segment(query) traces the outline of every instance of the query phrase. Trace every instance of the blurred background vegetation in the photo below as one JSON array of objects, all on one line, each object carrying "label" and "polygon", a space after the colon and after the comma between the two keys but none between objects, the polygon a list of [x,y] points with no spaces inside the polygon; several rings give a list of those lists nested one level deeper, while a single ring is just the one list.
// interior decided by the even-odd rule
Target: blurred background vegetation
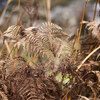
[{"label": "blurred background vegetation", "polygon": [[[4,30],[9,26],[17,23],[18,19],[18,15],[20,18],[20,24],[24,25],[26,27],[31,26],[38,25],[48,20],[48,16],[47,1],[49,0],[0,0],[0,16],[2,16],[2,13],[3,11],[6,7],[7,6],[7,8],[4,15],[3,16],[0,21],[0,28],[2,28],[6,23],[6,26]],[[65,29],[65,31],[66,31],[71,34],[75,34],[76,31],[75,31],[79,26],[80,21],[82,16],[82,13],[85,2],[85,0],[50,0],[50,15],[51,21],[59,25]],[[84,20],[92,20],[93,15],[95,7],[95,0],[89,0],[88,4],[87,5],[85,16]],[[20,1],[20,6],[18,6],[18,1]],[[8,5],[7,4],[7,2],[11,2]]]}]

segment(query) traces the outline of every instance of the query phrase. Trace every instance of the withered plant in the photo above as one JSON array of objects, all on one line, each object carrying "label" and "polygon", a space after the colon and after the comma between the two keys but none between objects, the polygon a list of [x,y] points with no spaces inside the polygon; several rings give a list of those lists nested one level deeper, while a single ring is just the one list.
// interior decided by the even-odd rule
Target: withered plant
[{"label": "withered plant", "polygon": [[[21,16],[20,17],[18,13],[18,17],[17,24],[11,26],[6,30],[3,32],[0,31],[0,34],[3,42],[2,49],[0,53],[0,100],[81,100],[79,99],[85,100],[83,99],[90,100],[96,100],[100,98],[99,94],[100,88],[100,23],[93,20],[92,22],[84,21],[84,15],[88,1],[85,3],[81,22],[79,30],[75,40],[72,35],[71,37],[59,26],[50,22],[51,21],[50,16],[50,8],[48,11],[48,22],[43,23],[41,26],[32,26],[35,20],[38,20],[39,16],[38,11],[38,5],[40,1],[38,0],[34,0],[31,6],[31,0],[27,1],[25,1],[26,5],[24,9],[25,13],[28,15],[30,23],[29,27],[27,28],[26,29],[24,25],[20,25],[22,24],[21,20],[23,16],[23,12]],[[85,23],[89,34],[85,34],[84,36],[81,36],[82,26],[83,23]],[[92,37],[92,43],[91,40],[90,34],[96,35],[94,36],[96,37]],[[95,19],[96,12],[96,8],[95,6],[94,18],[92,19]],[[96,0],[96,5],[97,7],[98,0]],[[20,0],[19,0],[18,4],[20,7]],[[80,41],[80,47],[78,50],[79,43]],[[77,44],[75,49],[75,44]],[[49,5],[47,6],[50,6],[50,2]]]}]

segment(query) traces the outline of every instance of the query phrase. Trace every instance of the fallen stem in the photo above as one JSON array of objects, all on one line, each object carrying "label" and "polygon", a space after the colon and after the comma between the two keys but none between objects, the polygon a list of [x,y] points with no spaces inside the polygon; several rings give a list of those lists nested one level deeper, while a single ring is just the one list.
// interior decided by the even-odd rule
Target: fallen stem
[{"label": "fallen stem", "polygon": [[81,63],[77,68],[76,71],[77,73],[78,71],[86,61],[90,56],[98,50],[100,49],[100,45],[90,53]]}]

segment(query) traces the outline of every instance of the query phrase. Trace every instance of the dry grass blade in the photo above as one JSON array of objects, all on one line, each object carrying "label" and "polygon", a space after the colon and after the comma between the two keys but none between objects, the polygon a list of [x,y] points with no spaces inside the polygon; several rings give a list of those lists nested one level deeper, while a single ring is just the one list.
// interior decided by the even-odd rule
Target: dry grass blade
[{"label": "dry grass blade", "polygon": [[88,98],[84,96],[78,95],[80,97],[86,100],[91,100],[89,99]]}]

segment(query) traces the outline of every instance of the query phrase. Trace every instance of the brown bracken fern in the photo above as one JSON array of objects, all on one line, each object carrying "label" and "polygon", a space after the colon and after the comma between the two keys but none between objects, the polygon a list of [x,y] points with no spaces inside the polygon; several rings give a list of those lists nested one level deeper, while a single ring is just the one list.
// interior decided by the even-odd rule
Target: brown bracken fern
[{"label": "brown bracken fern", "polygon": [[9,27],[4,33],[4,37],[6,38],[7,37],[11,39],[16,40],[20,38],[18,37],[22,35],[22,27],[17,25],[13,25]]},{"label": "brown bracken fern", "polygon": [[55,24],[51,23],[44,23],[41,27],[37,28],[38,27],[30,27],[26,29],[25,29],[20,26],[12,26],[7,29],[7,31],[3,32],[6,34],[3,36],[8,37],[9,37],[15,40],[16,41],[14,46],[17,46],[18,48],[22,45],[24,49],[25,50],[33,56],[38,54],[46,50],[49,50],[53,52],[53,55],[55,51],[57,46],[56,43],[57,45],[56,40],[56,38],[60,36],[67,36],[67,34],[63,32],[62,28]]},{"label": "brown bracken fern", "polygon": [[85,23],[88,29],[88,30],[92,31],[92,33],[96,38],[97,36],[97,38],[99,41],[100,43],[100,21],[93,21],[89,22],[87,21],[82,22]]}]

